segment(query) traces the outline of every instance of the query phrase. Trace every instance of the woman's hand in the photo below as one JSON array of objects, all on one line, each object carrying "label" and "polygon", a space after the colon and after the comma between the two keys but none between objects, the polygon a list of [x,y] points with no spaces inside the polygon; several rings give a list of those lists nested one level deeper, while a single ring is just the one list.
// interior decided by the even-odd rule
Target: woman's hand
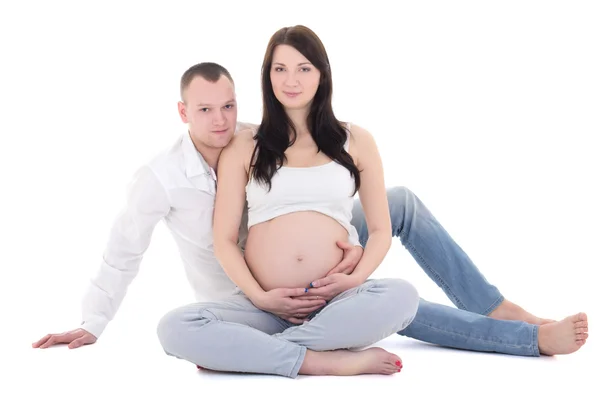
[{"label": "woman's hand", "polygon": [[336,273],[344,273],[348,275],[352,273],[359,262],[363,254],[364,249],[360,246],[356,246],[349,243],[345,241],[337,241],[336,243],[339,248],[343,250],[343,258],[333,269],[328,272],[326,276],[329,276]]},{"label": "woman's hand", "polygon": [[345,291],[358,286],[363,283],[358,280],[356,276],[345,274],[347,273],[335,273],[312,282],[308,291],[295,298],[301,299],[304,298],[315,298],[322,299],[329,301],[341,293]]},{"label": "woman's hand", "polygon": [[255,298],[251,300],[256,307],[264,311],[269,312],[295,324],[299,324],[303,323],[308,315],[321,308],[326,304],[325,299],[312,296],[302,296],[308,294],[308,289],[302,288],[279,288],[264,292]]}]

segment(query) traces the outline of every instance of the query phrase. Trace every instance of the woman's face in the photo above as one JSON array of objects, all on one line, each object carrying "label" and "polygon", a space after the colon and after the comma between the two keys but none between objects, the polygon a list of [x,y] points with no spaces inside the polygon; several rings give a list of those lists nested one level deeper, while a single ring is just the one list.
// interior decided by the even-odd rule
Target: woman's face
[{"label": "woman's face", "polygon": [[274,95],[286,109],[291,110],[305,109],[309,107],[318,89],[320,78],[320,71],[316,68],[298,51],[294,47],[287,45],[278,45],[274,51],[270,74]]}]

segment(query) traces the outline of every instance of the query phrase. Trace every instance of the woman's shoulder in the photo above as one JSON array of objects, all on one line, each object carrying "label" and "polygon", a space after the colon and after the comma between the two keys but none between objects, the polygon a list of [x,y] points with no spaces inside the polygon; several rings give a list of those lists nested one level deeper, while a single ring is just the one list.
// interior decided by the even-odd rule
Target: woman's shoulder
[{"label": "woman's shoulder", "polygon": [[348,122],[347,128],[349,132],[349,150],[351,155],[359,165],[363,162],[368,160],[370,156],[377,147],[375,140],[371,132],[362,126],[354,123],[350,124]]},{"label": "woman's shoulder", "polygon": [[244,166],[248,166],[253,150],[254,152],[255,142],[254,137],[256,132],[254,128],[245,128],[247,129],[242,129],[236,132],[227,146],[223,149],[222,156],[224,155],[229,159],[235,159],[243,161]]},{"label": "woman's shoulder", "polygon": [[346,122],[342,124],[344,125],[348,133],[348,137],[350,148],[354,147],[360,149],[360,146],[365,143],[369,143],[373,142],[373,136],[367,129],[360,125],[355,123]]},{"label": "woman's shoulder", "polygon": [[368,130],[361,126],[355,123],[347,122],[346,121],[345,125],[351,139],[360,140],[364,140],[366,136],[366,138],[372,137],[371,133]]},{"label": "woman's shoulder", "polygon": [[246,128],[238,131],[234,134],[226,149],[230,149],[230,151],[242,151],[248,148],[254,148],[254,142],[255,130],[252,128]]}]

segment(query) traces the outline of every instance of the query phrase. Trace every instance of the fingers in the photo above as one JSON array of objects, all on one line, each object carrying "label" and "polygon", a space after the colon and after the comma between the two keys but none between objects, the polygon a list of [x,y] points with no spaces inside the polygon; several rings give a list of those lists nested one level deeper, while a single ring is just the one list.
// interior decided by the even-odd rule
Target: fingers
[{"label": "fingers", "polygon": [[340,273],[350,268],[352,266],[351,265],[350,261],[345,261],[343,260],[335,267],[326,274],[326,278],[333,274]]},{"label": "fingers", "polygon": [[286,297],[296,297],[301,296],[306,293],[308,292],[308,288],[291,288],[287,289],[283,289],[283,296]]},{"label": "fingers", "polygon": [[327,276],[324,278],[322,278],[315,281],[310,284],[311,288],[316,288],[328,285],[334,282],[334,280],[331,276]]},{"label": "fingers", "polygon": [[74,349],[83,346],[83,345],[92,343],[92,342],[89,337],[85,336],[83,337],[82,337],[72,341],[68,346],[69,349]]},{"label": "fingers", "polygon": [[305,308],[320,307],[326,304],[326,302],[324,299],[308,300],[300,299],[296,299],[294,303],[293,302],[292,307],[290,310],[291,313],[295,313],[297,309]]},{"label": "fingers", "polygon": [[304,323],[304,322],[308,320],[303,318],[289,317],[290,318],[286,318],[286,320],[294,324],[295,324],[299,325]]},{"label": "fingers", "polygon": [[294,316],[300,316],[304,317],[321,308],[323,307],[321,306],[313,306],[315,307],[310,307],[298,309],[297,312],[294,313]]},{"label": "fingers", "polygon": [[318,297],[320,298],[329,296],[331,288],[326,286],[325,287],[317,288],[313,288],[309,289],[308,295],[312,297],[320,296]]},{"label": "fingers", "polygon": [[339,248],[343,250],[349,250],[353,248],[353,244],[352,246],[349,242],[343,241],[337,241],[336,243]]},{"label": "fingers", "polygon": [[39,347],[49,339],[52,335],[53,334],[48,334],[36,342],[35,341],[32,345],[32,347],[37,348]]},{"label": "fingers", "polygon": [[305,295],[291,298],[297,300],[299,299],[302,300],[323,300],[321,296],[305,294]]},{"label": "fingers", "polygon": [[44,349],[52,346],[56,344],[65,343],[63,335],[51,335],[49,339],[39,346],[40,349]]},{"label": "fingers", "polygon": [[285,306],[284,310],[285,314],[294,315],[299,312],[297,310],[305,309],[309,309],[318,308],[324,306],[327,302],[323,299],[314,300],[296,299],[290,299]]},{"label": "fingers", "polygon": [[350,275],[354,270],[356,266],[351,264],[346,267],[346,268],[339,272],[342,274]]},{"label": "fingers", "polygon": [[33,347],[44,349],[52,346],[57,344],[70,343],[75,340],[84,337],[86,334],[86,332],[82,330],[77,330],[59,334],[49,334],[45,336],[39,341],[33,344]]}]

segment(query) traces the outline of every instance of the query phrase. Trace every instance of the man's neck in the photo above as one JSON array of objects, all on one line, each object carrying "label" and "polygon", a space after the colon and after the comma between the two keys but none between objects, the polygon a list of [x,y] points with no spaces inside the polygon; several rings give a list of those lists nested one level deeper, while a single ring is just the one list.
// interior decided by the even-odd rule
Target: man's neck
[{"label": "man's neck", "polygon": [[208,149],[200,151],[200,153],[207,163],[212,169],[216,171],[217,170],[218,162],[222,149]]},{"label": "man's neck", "polygon": [[218,148],[212,148],[204,145],[204,144],[197,142],[191,135],[192,142],[197,150],[206,162],[212,169],[216,171],[217,169],[218,162],[222,149]]}]

